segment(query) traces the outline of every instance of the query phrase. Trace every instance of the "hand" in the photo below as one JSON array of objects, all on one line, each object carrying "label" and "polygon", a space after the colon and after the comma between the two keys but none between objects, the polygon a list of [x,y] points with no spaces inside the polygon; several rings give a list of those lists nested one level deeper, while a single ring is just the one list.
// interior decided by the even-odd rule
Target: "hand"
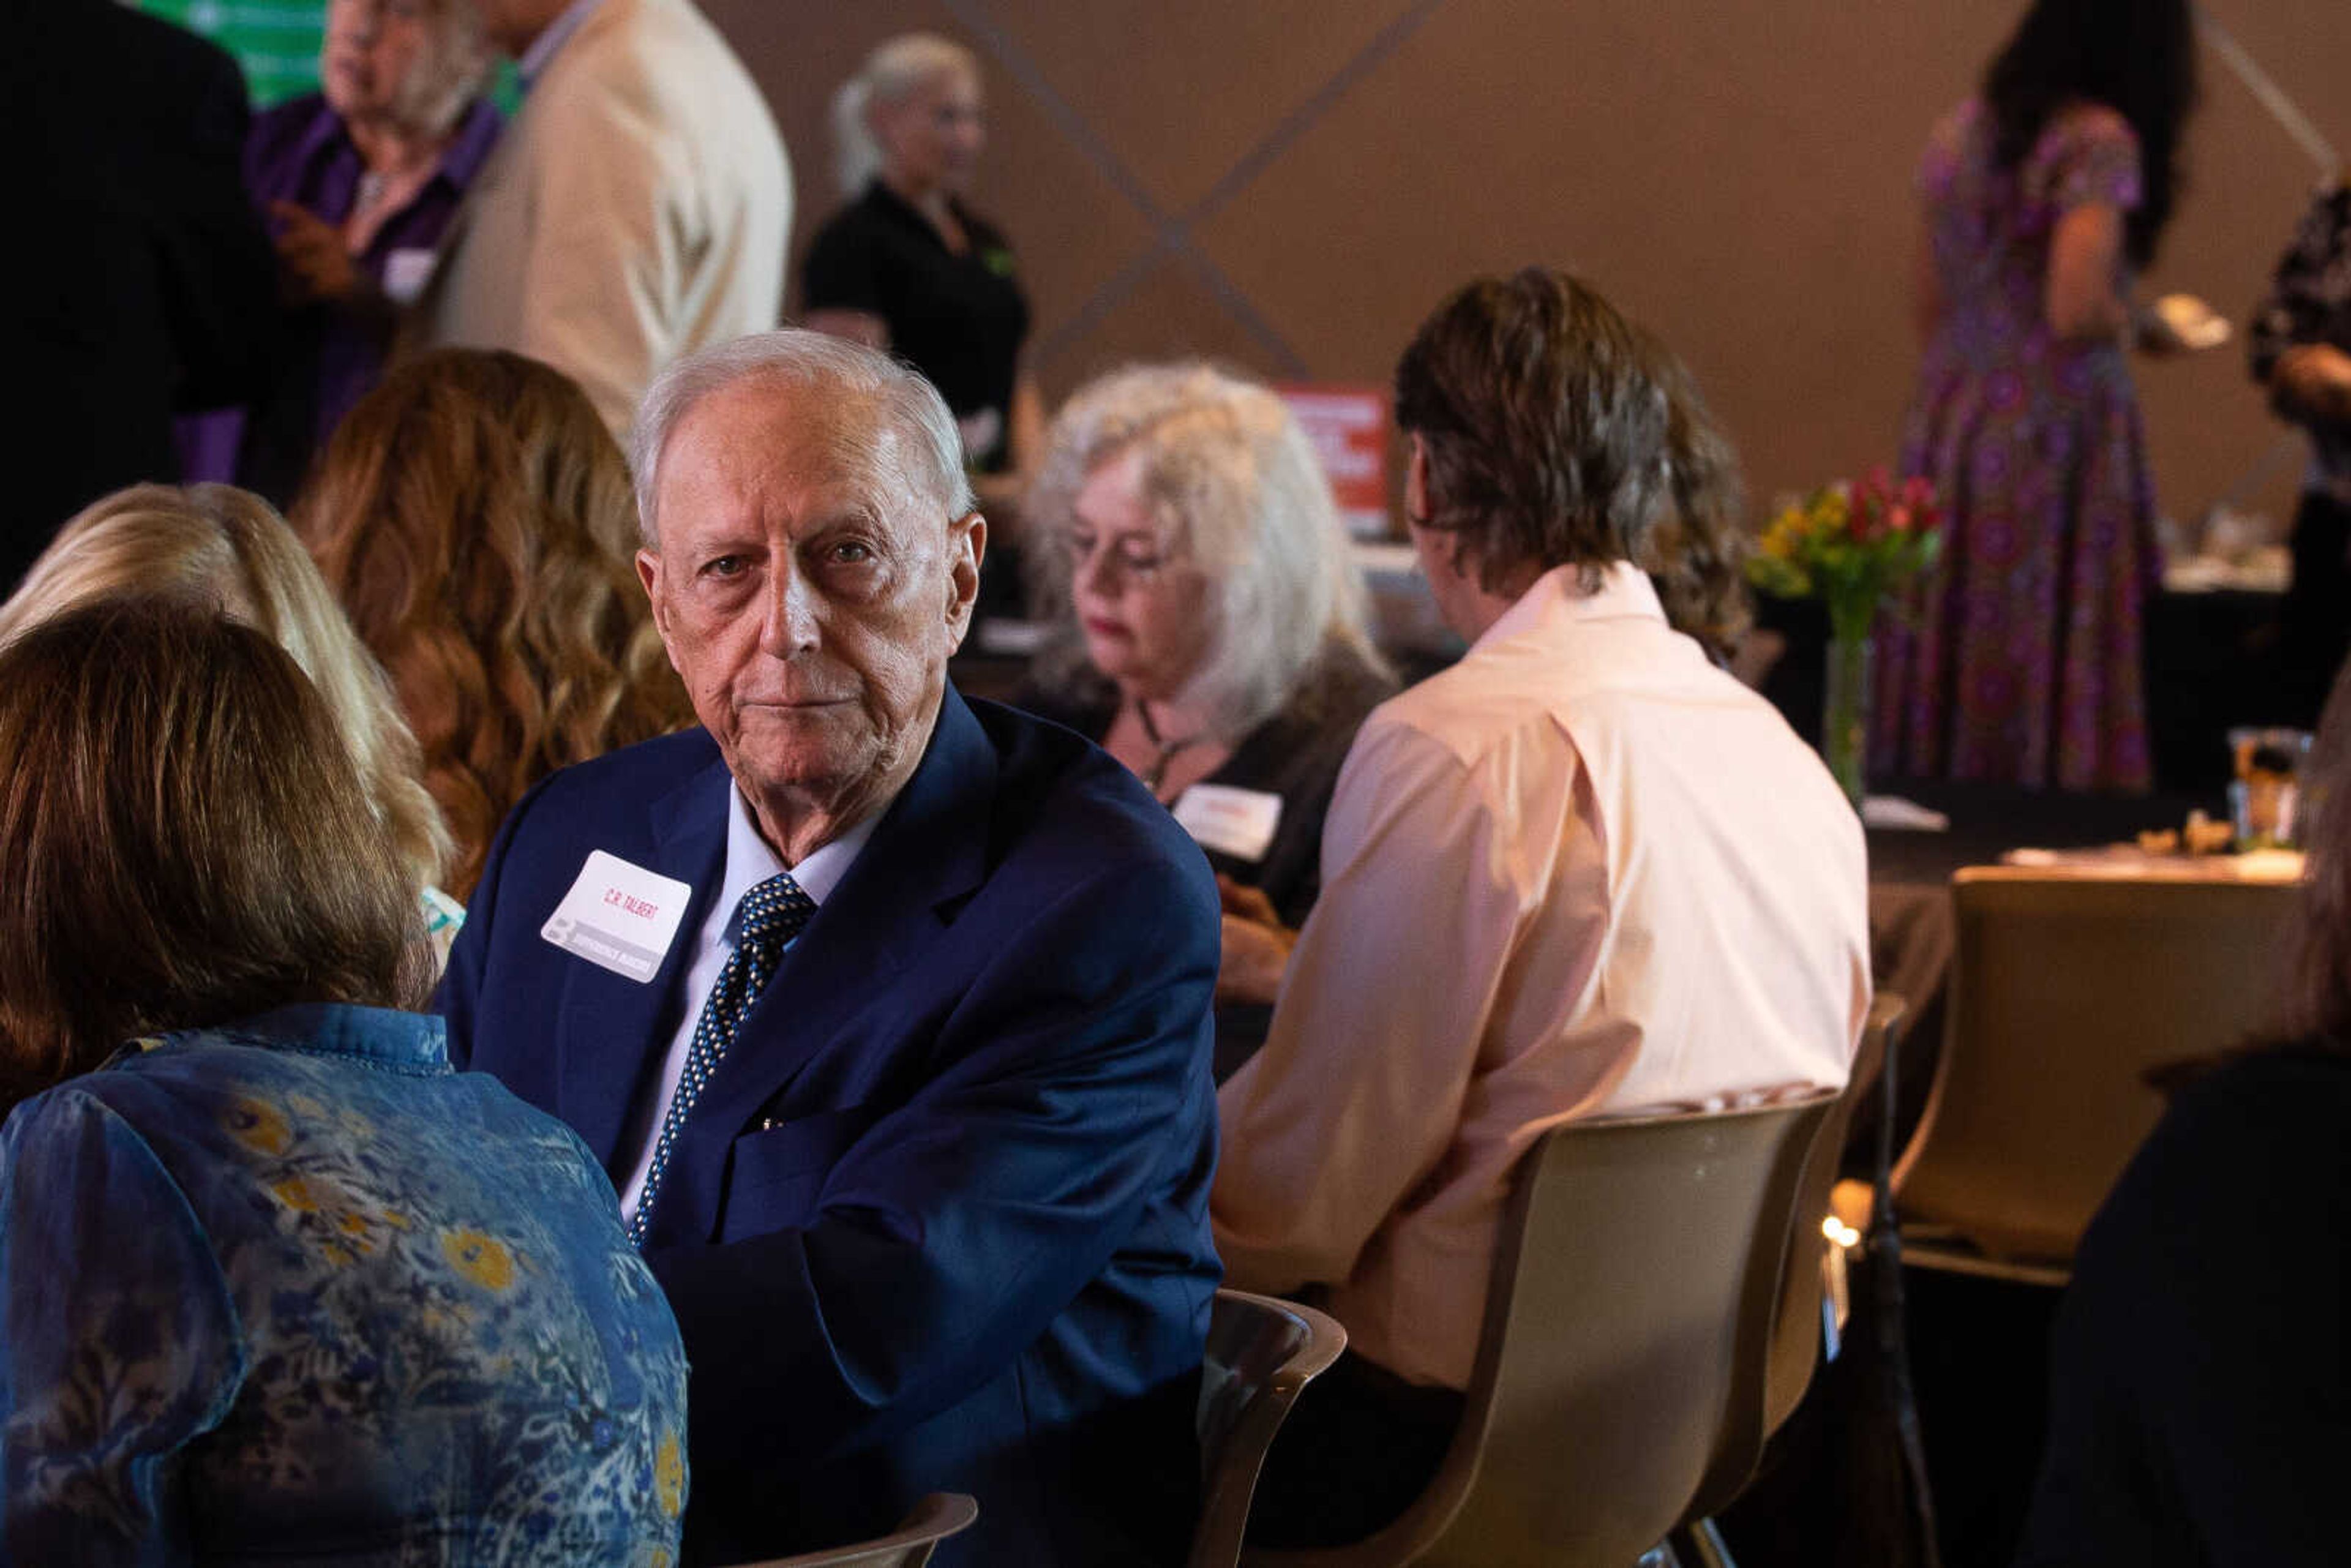
[{"label": "hand", "polygon": [[2270,384],[2274,403],[2286,415],[2333,421],[2351,420],[2351,356],[2328,344],[2317,343],[2294,346],[2281,355],[2273,371]]},{"label": "hand", "polygon": [[1282,924],[1267,896],[1259,890],[1240,885],[1220,873],[1217,880],[1224,912],[1222,922],[1222,955],[1216,991],[1216,1001],[1271,1005],[1277,998],[1297,932]]},{"label": "hand", "polygon": [[2137,347],[2144,353],[2162,359],[2216,348],[2229,341],[2234,335],[2232,325],[2199,297],[2173,291],[2134,312]]},{"label": "hand", "polygon": [[350,301],[367,287],[338,229],[298,204],[280,200],[270,203],[270,214],[279,225],[274,242],[292,300],[297,303]]}]

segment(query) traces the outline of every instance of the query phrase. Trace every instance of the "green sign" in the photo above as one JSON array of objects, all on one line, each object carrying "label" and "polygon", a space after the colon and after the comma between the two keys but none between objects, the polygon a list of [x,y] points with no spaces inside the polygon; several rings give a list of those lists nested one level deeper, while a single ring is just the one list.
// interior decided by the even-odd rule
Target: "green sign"
[{"label": "green sign", "polygon": [[[139,8],[187,27],[219,44],[236,58],[245,74],[255,107],[263,109],[317,89],[327,0],[134,0]],[[519,82],[511,62],[501,62],[492,88],[492,98],[509,117],[519,104]]]},{"label": "green sign", "polygon": [[138,0],[141,9],[186,26],[221,45],[239,60],[256,106],[266,107],[317,88],[325,10],[323,0]]}]

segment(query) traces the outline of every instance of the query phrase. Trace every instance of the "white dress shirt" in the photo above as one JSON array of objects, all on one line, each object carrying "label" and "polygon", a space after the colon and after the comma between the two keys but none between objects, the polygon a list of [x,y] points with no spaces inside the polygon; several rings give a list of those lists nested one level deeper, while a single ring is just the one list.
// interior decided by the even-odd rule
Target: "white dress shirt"
[{"label": "white dress shirt", "polygon": [[[720,888],[698,932],[695,948],[680,988],[684,1009],[653,1093],[637,1110],[627,1135],[639,1141],[639,1151],[620,1198],[624,1223],[632,1221],[652,1166],[660,1130],[681,1081],[703,1006],[737,942],[740,927],[738,905],[751,889],[788,869],[759,832],[740,788],[729,788],[726,848]],[[811,903],[820,905],[845,875],[878,824],[883,811],[876,810],[840,837],[816,849],[790,872]]]},{"label": "white dress shirt", "polygon": [[1411,1381],[1466,1387],[1474,1361],[1499,1213],[1518,1160],[1545,1130],[1573,1118],[1731,1104],[1844,1083],[1870,1000],[1864,839],[1857,819],[1817,758],[1771,708],[1669,628],[1646,578],[1620,564],[1586,593],[1573,567],[1541,578],[1455,666],[1375,709],[1345,760],[1324,831],[1322,893],[1290,961],[1268,1043],[1220,1091],[1223,1145],[1212,1202],[1217,1243],[1235,1285],[1271,1291],[1325,1281],[1354,1349]]}]

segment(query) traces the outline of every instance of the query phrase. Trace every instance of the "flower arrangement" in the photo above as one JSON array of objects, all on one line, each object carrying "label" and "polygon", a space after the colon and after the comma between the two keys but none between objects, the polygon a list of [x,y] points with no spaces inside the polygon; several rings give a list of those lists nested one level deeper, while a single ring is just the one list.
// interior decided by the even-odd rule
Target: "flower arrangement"
[{"label": "flower arrangement", "polygon": [[1825,682],[1823,750],[1832,771],[1857,809],[1863,800],[1868,719],[1871,635],[1880,610],[1934,563],[1940,547],[1942,517],[1931,483],[1919,476],[1895,485],[1882,467],[1855,482],[1837,481],[1782,506],[1771,520],[1747,568],[1750,583],[1777,598],[1819,598],[1827,609],[1832,635]]},{"label": "flower arrangement", "polygon": [[1783,505],[1766,527],[1758,551],[1749,559],[1749,579],[1757,589],[1781,598],[1820,598],[1827,607],[1834,634],[1839,638],[1868,636],[1879,608],[1933,564],[1940,546],[1941,516],[1931,483],[1915,476],[1896,486],[1881,466],[1856,482],[1838,481]]}]

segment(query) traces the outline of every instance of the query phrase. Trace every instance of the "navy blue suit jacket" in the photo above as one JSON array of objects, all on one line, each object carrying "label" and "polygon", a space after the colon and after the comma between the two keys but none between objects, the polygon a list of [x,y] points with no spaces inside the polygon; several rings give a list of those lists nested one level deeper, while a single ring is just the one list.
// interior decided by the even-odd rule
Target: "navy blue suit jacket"
[{"label": "navy blue suit jacket", "polygon": [[[687,1121],[650,1218],[645,1255],[675,1309],[690,1356],[688,1557],[725,1563],[878,1534],[926,1490],[971,1491],[983,1511],[938,1563],[1077,1564],[1181,1560],[1197,1490],[1191,1409],[1217,1266],[1206,1213],[1216,1142],[1207,1023],[1219,943],[1218,901],[1202,854],[1123,768],[1070,732],[948,691],[925,758],[847,874],[791,947]],[[569,1123],[620,1181],[638,1152],[623,1136],[683,1014],[677,987],[722,871],[729,774],[708,734],[696,729],[558,773],[528,795],[499,832],[441,989],[452,1056]],[[689,883],[696,899],[654,980],[637,984],[548,944],[539,930],[595,849]]]}]

